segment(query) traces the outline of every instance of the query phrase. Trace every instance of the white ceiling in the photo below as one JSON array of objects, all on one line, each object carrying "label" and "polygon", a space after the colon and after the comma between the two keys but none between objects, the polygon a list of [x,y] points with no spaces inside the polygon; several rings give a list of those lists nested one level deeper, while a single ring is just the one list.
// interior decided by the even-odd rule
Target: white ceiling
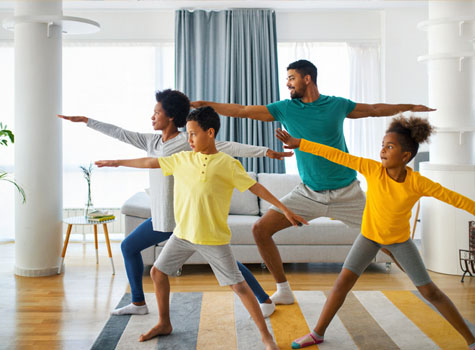
[{"label": "white ceiling", "polygon": [[[174,10],[179,8],[198,9],[212,9],[235,8],[273,8],[279,10],[323,9],[373,9],[419,7],[426,6],[428,1],[406,0],[405,1],[399,0],[235,0],[231,1],[213,0],[63,0],[63,9],[88,10],[139,10],[144,9],[167,10]],[[6,10],[13,9],[15,1],[9,0],[0,0],[0,9]]]}]

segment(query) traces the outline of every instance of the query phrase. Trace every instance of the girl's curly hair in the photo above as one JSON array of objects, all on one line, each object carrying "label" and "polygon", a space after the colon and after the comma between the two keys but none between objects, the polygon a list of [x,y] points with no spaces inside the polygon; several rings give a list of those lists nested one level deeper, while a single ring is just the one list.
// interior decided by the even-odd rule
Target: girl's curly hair
[{"label": "girl's curly hair", "polygon": [[435,128],[430,124],[428,120],[419,117],[411,116],[409,118],[399,115],[393,119],[386,132],[387,133],[396,133],[398,136],[398,140],[402,147],[402,150],[406,152],[411,152],[411,157],[409,161],[413,159],[416,155],[420,144],[428,141],[430,136],[435,132]]}]

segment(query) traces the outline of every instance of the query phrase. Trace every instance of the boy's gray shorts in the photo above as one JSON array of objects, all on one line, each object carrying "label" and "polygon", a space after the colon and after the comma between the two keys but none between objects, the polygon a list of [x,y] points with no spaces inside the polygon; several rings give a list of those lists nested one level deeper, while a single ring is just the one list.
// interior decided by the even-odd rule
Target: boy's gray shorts
[{"label": "boy's gray shorts", "polygon": [[[297,186],[288,194],[279,200],[296,214],[301,216],[308,221],[320,217],[327,217],[342,221],[348,226],[354,228],[360,228],[366,200],[365,194],[361,189],[359,185],[359,181],[355,180],[348,186],[334,190],[314,191],[302,183]],[[281,213],[283,211],[274,206],[269,208]]]},{"label": "boy's gray shorts", "polygon": [[154,264],[157,269],[170,276],[176,276],[178,271],[186,261],[195,251],[199,252],[211,267],[220,285],[220,286],[233,285],[245,281],[238,267],[229,244],[223,245],[203,245],[195,244],[185,240],[178,238],[173,234],[169,239]]},{"label": "boy's gray shorts", "polygon": [[373,260],[380,249],[385,248],[391,252],[399,263],[404,269],[406,273],[416,286],[424,286],[432,281],[426,269],[419,252],[412,239],[409,239],[402,243],[398,243],[387,245],[380,244],[369,239],[360,234],[356,239],[349,253],[345,260],[343,267],[351,271],[360,276],[366,268]]}]

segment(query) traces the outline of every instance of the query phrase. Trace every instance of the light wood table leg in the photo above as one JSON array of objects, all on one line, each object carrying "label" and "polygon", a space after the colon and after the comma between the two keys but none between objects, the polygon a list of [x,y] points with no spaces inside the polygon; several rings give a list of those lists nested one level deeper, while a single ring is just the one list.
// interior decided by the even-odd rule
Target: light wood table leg
[{"label": "light wood table leg", "polygon": [[96,224],[92,225],[94,226],[94,235],[95,243],[96,259],[96,264],[100,263],[99,262],[98,257],[98,235],[97,226]]},{"label": "light wood table leg", "polygon": [[112,254],[109,237],[108,231],[107,224],[103,224],[103,228],[106,242],[110,259],[111,261],[113,271],[113,275],[115,275],[115,269],[113,261]]},{"label": "light wood table leg", "polygon": [[66,236],[64,243],[62,252],[61,256],[61,260],[58,269],[58,274],[61,274],[61,271],[65,256],[72,228],[72,224],[68,224],[68,226]]}]

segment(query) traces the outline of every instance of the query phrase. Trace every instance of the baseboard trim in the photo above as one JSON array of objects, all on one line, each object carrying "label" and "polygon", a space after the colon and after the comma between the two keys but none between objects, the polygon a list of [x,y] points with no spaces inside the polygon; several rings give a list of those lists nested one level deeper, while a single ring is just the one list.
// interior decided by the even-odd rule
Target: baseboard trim
[{"label": "baseboard trim", "polygon": [[19,276],[28,277],[41,277],[48,276],[57,275],[58,269],[58,267],[52,267],[41,269],[33,269],[21,268],[15,265],[14,270],[15,275]]}]

